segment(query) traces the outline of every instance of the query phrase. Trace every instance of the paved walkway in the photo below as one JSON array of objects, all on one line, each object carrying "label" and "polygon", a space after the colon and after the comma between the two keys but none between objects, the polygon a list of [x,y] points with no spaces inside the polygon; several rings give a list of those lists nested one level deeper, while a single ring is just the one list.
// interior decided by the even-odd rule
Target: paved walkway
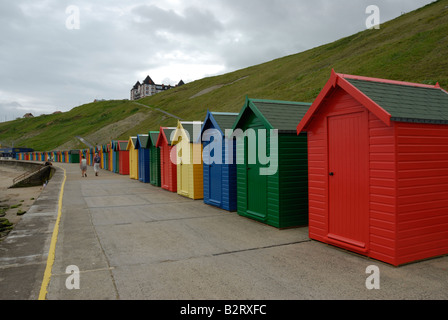
[{"label": "paved walkway", "polygon": [[[56,164],[67,171],[61,219],[47,299],[92,299],[211,300],[247,300],[370,299],[448,299],[448,257],[433,259],[396,268],[389,265],[338,249],[309,239],[307,228],[279,230],[219,209],[206,205],[201,201],[193,201],[161,189],[104,170],[96,178],[89,166],[88,178],[81,178],[78,165]],[[25,297],[26,289],[17,298],[34,299],[41,288],[45,251],[37,264],[28,264],[35,275],[32,288],[25,288],[34,294]],[[366,268],[373,265],[380,268],[380,290],[366,289]],[[67,290],[66,281],[73,285],[73,274],[65,273],[70,265],[79,268],[79,289]],[[4,264],[0,255],[0,278],[4,277],[4,271],[8,270],[11,277],[20,270]],[[48,239],[39,250],[48,250]],[[22,280],[16,278],[18,287]],[[47,238],[52,235],[47,229]]]}]

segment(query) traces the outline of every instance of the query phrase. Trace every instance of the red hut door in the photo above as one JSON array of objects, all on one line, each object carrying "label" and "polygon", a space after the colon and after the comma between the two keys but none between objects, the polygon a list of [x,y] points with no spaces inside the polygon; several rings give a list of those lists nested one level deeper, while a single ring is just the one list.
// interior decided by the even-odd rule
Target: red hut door
[{"label": "red hut door", "polygon": [[329,194],[328,238],[335,241],[340,245],[367,251],[366,245],[368,240],[368,179],[369,175],[368,152],[369,141],[368,136],[368,112],[358,112],[356,113],[346,114],[328,117]]},{"label": "red hut door", "polygon": [[164,145],[160,147],[161,149],[161,168],[162,184],[162,188],[167,189],[169,188],[169,176],[170,156],[169,147],[168,145]]}]

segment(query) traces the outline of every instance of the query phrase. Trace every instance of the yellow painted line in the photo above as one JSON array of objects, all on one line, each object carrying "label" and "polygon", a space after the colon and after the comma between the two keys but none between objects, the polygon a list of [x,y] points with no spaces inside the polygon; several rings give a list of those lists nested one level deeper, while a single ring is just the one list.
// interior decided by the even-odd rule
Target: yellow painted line
[{"label": "yellow painted line", "polygon": [[57,220],[56,220],[50,245],[49,254],[48,253],[47,263],[39,295],[38,300],[45,300],[48,292],[47,290],[51,277],[52,268],[55,260],[55,253],[57,240],[62,212],[62,203],[66,178],[66,170],[62,168],[64,172],[64,177],[59,197],[58,212]]}]

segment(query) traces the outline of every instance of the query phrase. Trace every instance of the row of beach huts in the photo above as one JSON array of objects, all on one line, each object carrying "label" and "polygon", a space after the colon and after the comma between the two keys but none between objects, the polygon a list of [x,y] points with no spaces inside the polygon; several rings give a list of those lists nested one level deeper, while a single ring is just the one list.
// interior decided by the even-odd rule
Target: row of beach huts
[{"label": "row of beach huts", "polygon": [[[126,141],[114,141],[91,149],[51,152],[22,153],[17,155],[18,160],[44,161],[51,157],[56,162],[79,163],[82,154],[92,166],[94,153],[100,154],[102,168],[195,200],[202,199],[206,203],[280,229],[304,226],[308,226],[310,238],[397,266],[415,261],[448,254],[448,93],[438,85],[428,85],[340,74],[333,71],[326,85],[313,103],[268,100],[247,98],[239,113],[208,112],[205,119],[189,122],[179,121],[177,127],[161,129],[131,137]],[[246,133],[238,140],[228,134],[237,130]],[[221,151],[216,147],[221,140]]]}]

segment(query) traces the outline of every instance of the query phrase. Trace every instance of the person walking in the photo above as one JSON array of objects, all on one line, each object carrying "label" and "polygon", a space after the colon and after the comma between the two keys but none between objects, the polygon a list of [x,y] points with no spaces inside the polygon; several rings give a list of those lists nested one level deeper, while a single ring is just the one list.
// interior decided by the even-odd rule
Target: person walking
[{"label": "person walking", "polygon": [[100,167],[101,159],[98,153],[96,153],[94,159],[93,158],[94,164],[95,177],[96,176],[98,176]]},{"label": "person walking", "polygon": [[82,155],[82,158],[80,162],[80,168],[82,173],[82,177],[87,177],[87,161],[84,155]]}]

